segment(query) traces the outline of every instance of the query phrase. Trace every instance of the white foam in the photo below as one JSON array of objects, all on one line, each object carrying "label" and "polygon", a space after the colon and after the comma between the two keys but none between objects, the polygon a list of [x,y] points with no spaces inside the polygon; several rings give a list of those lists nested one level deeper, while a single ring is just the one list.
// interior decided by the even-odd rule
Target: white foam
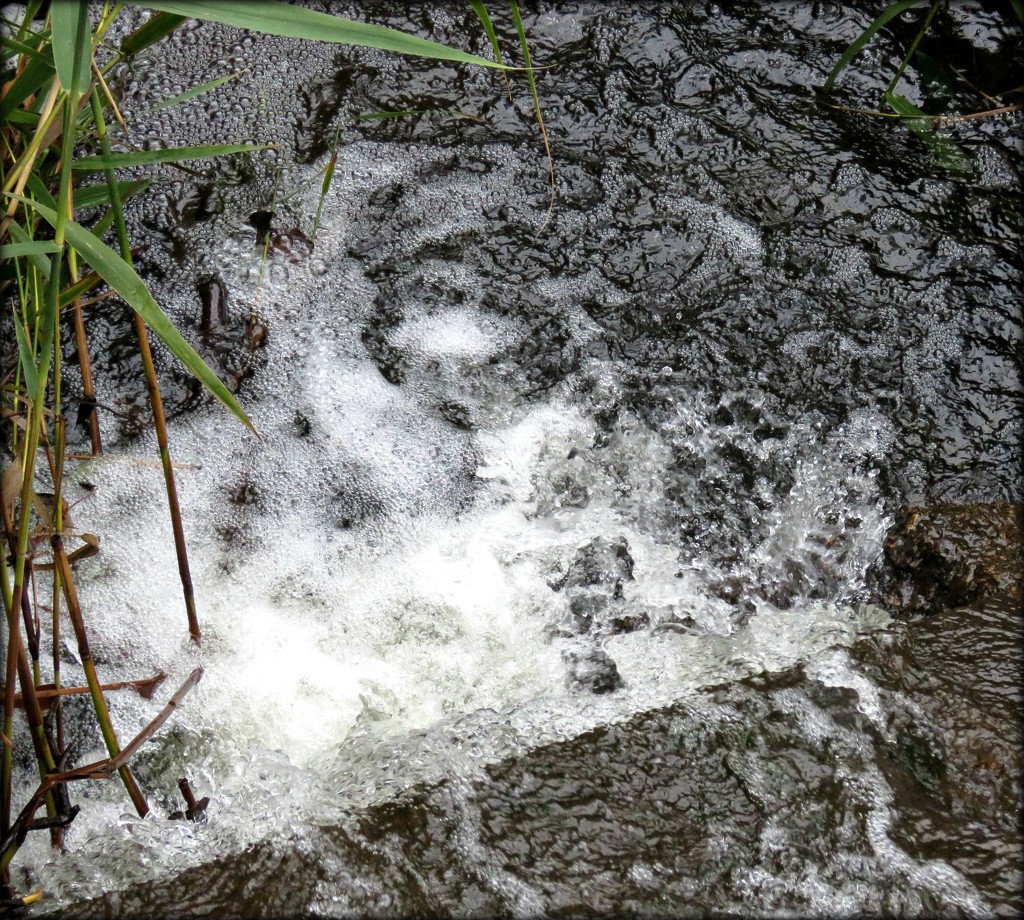
[{"label": "white foam", "polygon": [[[492,759],[671,702],[690,689],[802,662],[851,642],[865,625],[862,611],[838,599],[781,611],[765,601],[741,630],[732,606],[706,591],[707,560],[682,558],[666,490],[678,449],[689,447],[710,466],[718,462],[703,410],[676,384],[660,427],[622,408],[612,431],[601,431],[571,381],[529,401],[516,397],[509,381],[518,369],[500,361],[533,332],[515,320],[482,309],[472,295],[479,278],[441,262],[421,266],[417,280],[447,280],[464,299],[426,303],[413,292],[395,306],[402,315],[384,338],[399,353],[408,381],[391,384],[360,339],[380,292],[348,250],[354,224],[374,193],[408,182],[401,208],[419,219],[380,242],[367,264],[401,263],[484,228],[486,209],[506,205],[524,225],[541,220],[518,190],[527,154],[494,144],[492,171],[419,183],[423,170],[443,164],[451,151],[361,142],[342,147],[312,260],[294,266],[278,255],[263,269],[250,232],[224,218],[194,229],[195,255],[183,271],[217,270],[229,285],[234,310],[258,312],[271,329],[260,368],[240,397],[264,439],[256,442],[219,408],[199,411],[170,425],[174,459],[202,466],[177,474],[205,643],[189,646],[169,527],[153,523],[164,489],[149,435],[118,456],[81,465],[97,490],[75,513],[78,526],[102,536],[102,553],[81,565],[80,596],[94,623],[93,645],[105,681],[167,671],[167,680],[151,702],[113,693],[111,710],[124,739],[142,729],[194,666],[203,664],[206,676],[140,758],[160,808],[147,820],[119,819],[126,806],[116,784],[104,785],[68,835],[69,860],[49,853],[33,838],[28,858],[55,897],[81,897],[182,869],[271,835],[302,834],[305,821],[336,804],[370,800],[427,773],[445,773],[458,756]],[[597,698],[573,694],[550,625],[568,602],[550,583],[595,536],[625,538],[635,569],[622,588],[624,601],[659,622],[689,616],[697,626],[690,634],[635,631],[605,641],[625,683],[622,691]],[[798,485],[779,507],[748,569],[802,558],[815,537],[836,535],[822,516],[828,507],[849,507],[864,519],[846,566],[861,574],[884,524],[871,479],[856,472],[841,440],[822,448],[805,427],[778,449],[791,451]],[[244,56],[253,70],[203,105],[218,106],[214,138],[199,107],[175,132],[181,144],[245,139],[241,114],[262,85],[294,85],[295,62],[263,54]],[[765,256],[760,232],[720,208],[686,199],[677,214],[737,262],[759,265]],[[575,285],[548,281],[538,288],[564,303],[565,324],[578,344],[596,331],[579,303],[596,290],[618,296],[597,274]],[[214,801],[211,824],[197,827],[167,820],[174,782],[183,771]],[[316,212],[318,163],[285,176],[285,205],[307,215]],[[184,31],[167,67],[211,44],[224,68],[233,67],[233,38],[202,26],[202,43]],[[614,361],[585,365],[592,398],[613,406],[623,389]],[[298,109],[269,107],[259,140],[279,140],[291,154]],[[177,289],[181,267],[167,256],[165,304],[178,321],[194,314],[193,291]],[[229,215],[267,205],[271,191],[255,182],[224,190]],[[445,397],[472,404],[480,423],[468,431],[443,419],[436,404]],[[176,86],[152,70],[138,101],[165,98]],[[160,222],[162,205],[145,204],[134,219]],[[536,904],[530,891],[516,888],[512,899],[525,910]],[[856,422],[854,438],[882,430],[869,419]],[[570,37],[574,26],[566,20],[548,27]],[[446,732],[459,737],[460,749],[437,742]],[[109,442],[116,433],[109,416],[101,416]],[[310,431],[296,433],[297,413]],[[293,45],[273,44],[287,58]]]}]

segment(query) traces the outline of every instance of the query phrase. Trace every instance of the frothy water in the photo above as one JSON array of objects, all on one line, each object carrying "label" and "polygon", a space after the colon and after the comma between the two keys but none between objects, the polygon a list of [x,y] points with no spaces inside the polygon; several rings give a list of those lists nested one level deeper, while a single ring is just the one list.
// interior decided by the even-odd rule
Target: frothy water
[{"label": "frothy water", "polygon": [[[102,535],[102,561],[82,572],[81,599],[98,617],[91,643],[107,680],[165,671],[170,689],[201,663],[207,672],[164,734],[139,759],[152,789],[181,769],[215,802],[215,821],[200,830],[158,818],[121,821],[118,789],[108,784],[70,830],[68,846],[83,862],[48,857],[41,874],[51,893],[87,895],[236,850],[280,827],[322,817],[325,801],[350,807],[452,769],[449,753],[430,751],[427,763],[376,765],[373,776],[351,774],[351,750],[474,716],[474,756],[492,760],[675,700],[691,689],[804,661],[888,622],[883,613],[852,603],[850,587],[873,559],[887,525],[871,475],[855,468],[888,437],[884,421],[864,415],[827,439],[808,429],[791,431],[781,452],[793,470],[794,486],[767,518],[764,539],[728,573],[735,579],[772,580],[781,565],[811,571],[836,497],[861,524],[839,558],[823,561],[842,589],[783,609],[759,597],[744,611],[711,592],[717,566],[679,550],[675,522],[678,503],[664,493],[680,448],[714,465],[717,444],[698,396],[666,377],[662,385],[675,404],[656,429],[626,412],[603,431],[571,378],[528,402],[514,398],[506,379],[520,372],[507,354],[525,335],[515,321],[464,303],[409,305],[384,340],[405,371],[400,386],[386,380],[358,334],[373,305],[368,292],[350,281],[342,217],[362,188],[350,179],[395,157],[389,176],[408,166],[398,150],[358,144],[344,150],[316,246],[319,264],[292,265],[278,257],[259,281],[259,252],[218,254],[216,265],[237,310],[250,303],[271,331],[262,364],[244,402],[263,439],[259,442],[212,407],[176,421],[171,432],[178,472],[204,640],[200,651],[188,648],[170,533],[153,522],[164,488],[148,437],[76,470],[96,488],[75,509],[76,526]],[[573,686],[566,655],[599,649],[614,663],[623,686],[613,694],[596,696]],[[631,562],[618,587],[600,571],[572,578],[580,554],[601,540],[619,541]],[[138,732],[163,704],[114,693],[112,715],[125,739]],[[615,361],[593,361],[580,372],[604,391],[622,389]],[[444,402],[466,406],[473,427],[454,424],[437,411]],[[574,602],[590,602],[595,612],[591,629],[572,628]],[[613,607],[617,619],[643,628],[616,629],[600,618]],[[92,834],[104,839],[102,857],[85,856]],[[476,205],[454,212],[451,225],[469,224]],[[502,177],[512,195],[514,173]],[[118,437],[109,417],[107,440]]]},{"label": "frothy water", "polygon": [[[92,783],[60,857],[36,834],[18,859],[56,902],[82,900],[285,839],[298,855],[328,846],[319,834],[414,788],[433,788],[453,815],[455,849],[512,914],[536,915],[552,895],[499,861],[484,807],[486,767],[672,706],[688,708],[668,737],[698,757],[703,732],[732,731],[736,714],[701,700],[700,691],[799,667],[820,686],[857,695],[857,712],[884,737],[888,729],[876,686],[852,666],[843,649],[891,623],[867,598],[864,579],[892,522],[884,482],[904,431],[892,400],[853,397],[849,412],[777,397],[815,387],[821,352],[836,348],[865,366],[889,354],[887,306],[877,340],[814,322],[872,269],[861,247],[835,245],[819,293],[788,287],[777,231],[752,219],[709,173],[686,175],[666,190],[631,166],[628,148],[601,171],[566,157],[561,200],[546,238],[543,165],[502,120],[482,142],[362,136],[345,119],[372,104],[397,65],[366,51],[371,77],[267,106],[260,140],[281,140],[282,151],[216,191],[221,205],[200,221],[182,220],[180,204],[196,190],[168,178],[131,213],[136,229],[158,234],[146,268],[166,310],[187,329],[197,330],[196,282],[214,273],[229,293],[230,323],[255,319],[269,331],[263,346],[244,356],[240,399],[263,437],[255,440],[220,409],[204,404],[173,419],[171,438],[204,637],[201,649],[189,646],[173,551],[152,435],[132,436],[112,414],[100,413],[109,456],[80,464],[72,477],[94,487],[73,510],[76,528],[101,535],[102,554],[80,566],[79,595],[91,616],[93,653],[105,681],[168,674],[151,702],[123,692],[109,695],[121,739],[138,733],[197,664],[206,672],[167,725],[137,756],[137,772],[156,807],[144,821],[129,815],[118,785]],[[759,842],[762,859],[731,876],[731,894],[753,908],[776,909],[790,896],[823,912],[921,911],[920,891],[973,917],[986,913],[984,898],[948,863],[915,861],[892,840],[893,791],[870,757],[861,731],[839,723],[803,690],[780,688],[771,697],[808,749],[835,757],[835,782],[864,823],[834,830],[818,877],[794,856],[786,789],[757,751],[729,754],[749,799],[778,814]],[[166,62],[128,85],[125,109],[163,144],[246,140],[248,94],[269,93],[293,45],[265,41],[259,55],[227,31],[199,26],[173,39]],[[146,105],[176,91],[173,72],[221,49],[220,68],[254,67],[214,100],[183,107],[173,123],[145,122]],[[540,16],[537,35],[557,47],[629,45],[628,32],[591,14]],[[329,153],[309,141],[337,123],[346,133],[315,241],[303,251]],[[651,147],[662,157],[712,124],[680,112],[658,121]],[[212,801],[207,824],[169,820],[180,774]],[[352,907],[339,867],[337,885],[318,880],[309,913],[338,916]],[[613,135],[637,92],[617,70],[603,88]],[[932,325],[922,350],[949,358],[964,330],[956,315]],[[248,215],[271,206],[277,241],[264,256]],[[638,861],[629,871],[629,885],[683,884]],[[935,398],[935,369],[923,364],[912,373],[913,396]],[[832,183],[834,196],[852,195],[864,173],[846,164]],[[777,317],[785,338],[760,343],[759,314]],[[892,233],[897,214],[846,201],[846,215],[870,211]],[[737,320],[770,362],[737,352]],[[316,49],[302,67],[334,72],[334,52]],[[193,333],[203,352],[223,360],[211,336]],[[884,884],[841,884],[842,873]],[[472,74],[467,93],[487,86]]]}]

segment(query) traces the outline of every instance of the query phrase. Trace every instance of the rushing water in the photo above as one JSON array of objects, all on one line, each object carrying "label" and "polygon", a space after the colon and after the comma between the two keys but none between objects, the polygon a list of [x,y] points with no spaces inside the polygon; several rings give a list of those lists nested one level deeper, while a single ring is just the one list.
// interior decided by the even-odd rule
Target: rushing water
[{"label": "rushing water", "polygon": [[[557,201],[548,213],[547,167],[524,80],[515,78],[511,102],[497,74],[192,25],[118,75],[125,115],[143,146],[248,141],[278,144],[205,180],[163,171],[130,213],[147,277],[167,310],[238,390],[263,439],[254,439],[165,362],[172,439],[204,634],[202,649],[189,647],[170,537],[153,519],[163,495],[124,314],[106,307],[90,317],[96,364],[121,387],[99,395],[107,457],[79,465],[75,525],[102,536],[102,554],[81,565],[83,606],[94,616],[93,652],[106,680],[168,672],[153,701],[112,693],[111,711],[123,737],[136,733],[198,662],[206,676],[135,763],[155,810],[139,821],[114,782],[89,784],[61,857],[36,834],[18,859],[24,879],[79,914],[201,916],[655,913],[986,915],[1020,910],[1019,774],[1015,773],[1014,610],[997,604],[916,634],[872,604],[867,579],[895,513],[907,502],[1021,500],[1015,469],[1020,420],[1019,121],[992,119],[955,127],[972,169],[951,174],[920,141],[887,121],[828,113],[812,97],[838,55],[878,11],[845,4],[643,5],[545,3],[527,16],[541,94],[557,175]],[[331,8],[485,51],[473,14],[456,6],[395,12]],[[970,4],[954,4],[942,26],[996,74],[1007,21]],[[883,38],[843,78],[866,98],[899,61],[900,47]],[[205,824],[170,820],[181,774],[212,800]],[[237,79],[195,100],[154,114],[149,107],[197,82],[238,71]],[[337,167],[313,238],[323,172],[337,136]],[[930,707],[914,697],[916,667],[931,674]],[[988,744],[989,780],[962,753]],[[359,120],[364,113],[430,108],[415,117]],[[203,314],[212,290],[226,297],[226,316]]]}]

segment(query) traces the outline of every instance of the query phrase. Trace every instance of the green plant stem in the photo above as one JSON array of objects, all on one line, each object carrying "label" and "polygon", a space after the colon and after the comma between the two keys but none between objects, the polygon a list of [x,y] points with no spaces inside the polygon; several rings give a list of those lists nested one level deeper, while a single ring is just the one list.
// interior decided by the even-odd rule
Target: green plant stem
[{"label": "green plant stem", "polygon": [[[33,480],[43,418],[43,404],[51,358],[53,336],[50,323],[55,321],[56,310],[45,310],[37,362],[37,383],[30,397],[30,412],[23,444],[19,526],[14,554],[14,580],[11,605],[7,610],[8,644],[5,674],[4,715],[4,733],[10,739],[13,722],[15,687],[24,653],[19,616],[21,610],[25,588],[28,546],[33,495]],[[0,770],[0,789],[5,792],[0,824],[10,820],[9,799],[12,766],[9,748],[5,745]],[[59,284],[61,254],[59,250],[52,255],[51,272],[44,295],[46,304],[55,303]],[[22,687],[27,712],[32,719],[26,694],[34,695],[34,688],[30,678]]]},{"label": "green plant stem", "polygon": [[[11,788],[11,760],[13,749],[13,707],[9,718],[6,708],[6,701],[3,725],[3,737],[0,742],[2,769],[2,778],[0,788],[0,836],[5,835],[9,829],[10,823]],[[13,592],[6,563],[0,565],[0,591],[8,621],[13,608]]]},{"label": "green plant stem", "polygon": [[[196,644],[201,644],[201,631],[198,619],[183,527],[161,396],[145,323],[139,314],[133,310],[133,315],[143,363],[147,389],[152,409],[161,462],[163,469],[179,573],[185,604],[190,636]],[[122,258],[130,265],[132,258],[119,190],[113,168],[107,167],[105,174],[110,192],[111,205]],[[110,146],[98,91],[94,89],[91,99],[92,111],[103,154],[109,156]]]}]

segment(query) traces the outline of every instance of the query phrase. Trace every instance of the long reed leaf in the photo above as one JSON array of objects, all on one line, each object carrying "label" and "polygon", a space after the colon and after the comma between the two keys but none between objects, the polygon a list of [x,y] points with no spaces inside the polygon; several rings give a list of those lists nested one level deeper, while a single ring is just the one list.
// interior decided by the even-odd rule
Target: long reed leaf
[{"label": "long reed leaf", "polygon": [[[76,188],[75,193],[75,205],[78,210],[110,204],[111,198],[109,186],[105,182]],[[135,180],[118,183],[118,190],[121,200],[131,197],[146,189],[150,184],[148,180]]]},{"label": "long reed leaf", "polygon": [[162,110],[197,97],[222,85],[239,76],[242,70],[228,75],[217,78],[195,87],[188,89],[153,106],[149,111],[154,112]]},{"label": "long reed leaf", "polygon": [[23,242],[8,244],[0,246],[0,259],[5,259],[51,253],[57,251],[58,247],[53,241],[43,240],[31,240]]},{"label": "long reed leaf", "polygon": [[969,170],[970,163],[965,153],[953,140],[938,133],[933,126],[931,118],[905,97],[890,90],[884,94],[884,100],[903,121],[910,130],[926,143],[942,165],[955,172],[965,172]]},{"label": "long reed leaf", "polygon": [[89,17],[89,4],[72,0],[54,0],[51,4],[53,54],[58,77],[62,88],[68,94],[74,93],[81,94],[88,83],[91,58],[91,47],[92,35]]},{"label": "long reed leaf", "polygon": [[41,177],[34,171],[28,174],[26,185],[28,189],[36,199],[48,207],[56,209],[57,205],[56,200],[53,196]]},{"label": "long reed leaf", "polygon": [[556,181],[553,158],[539,100],[539,96],[534,75],[534,71],[524,26],[516,0],[509,0],[510,8],[519,39],[529,85],[534,106],[535,115],[542,137],[548,161],[550,189],[550,195],[548,212],[544,224],[549,220],[554,208],[556,192]]},{"label": "long reed leaf", "polygon": [[145,23],[125,38],[120,45],[120,53],[127,57],[133,56],[161,39],[178,27],[187,17],[160,12],[153,16]]},{"label": "long reed leaf", "polygon": [[144,151],[136,151],[106,155],[94,155],[80,158],[73,161],[72,168],[77,171],[102,171],[108,168],[117,168],[164,163],[174,163],[199,159],[214,158],[239,153],[267,149],[273,145],[234,144],[230,145],[196,146]]},{"label": "long reed leaf", "polygon": [[35,358],[20,321],[15,317],[13,324],[18,345],[19,359],[26,388],[29,393],[35,393],[38,389],[38,373]]},{"label": "long reed leaf", "polygon": [[12,57],[17,56],[30,59],[36,59],[45,57],[41,50],[33,46],[4,35],[0,35],[0,45],[4,50],[1,59],[6,60]]},{"label": "long reed leaf", "polygon": [[[30,251],[23,253],[33,264],[42,277],[49,277],[50,263],[46,255],[55,251],[58,247],[51,241],[33,241],[18,223],[11,222],[8,226],[8,230],[12,239],[16,242],[12,245],[24,246],[34,242],[49,242],[50,248],[45,253],[41,249],[37,251]],[[3,247],[6,256],[7,247]]]},{"label": "long reed leaf", "polygon": [[45,55],[38,55],[28,61],[23,69],[10,84],[0,103],[0,121],[6,122],[10,117],[26,99],[39,91],[53,77],[55,70],[53,59]]},{"label": "long reed leaf", "polygon": [[[496,61],[500,64],[504,63],[496,33],[493,24],[482,0],[470,0],[470,4],[480,21],[491,44]],[[507,92],[511,102],[512,94],[507,72],[503,72]]]},{"label": "long reed leaf", "polygon": [[131,0],[135,5],[273,35],[376,48],[403,54],[466,63],[500,69],[504,66],[488,59],[387,27],[365,23],[271,0],[257,3],[239,3],[232,0],[203,0],[199,2],[175,2],[167,0]]},{"label": "long reed leaf", "polygon": [[[67,241],[125,301],[144,319],[147,324],[189,371],[250,430],[257,433],[251,421],[224,384],[182,336],[156,302],[145,284],[132,267],[87,229],[69,219],[64,226]],[[31,206],[49,223],[56,226],[58,214],[51,209],[21,196],[13,196]]]}]

